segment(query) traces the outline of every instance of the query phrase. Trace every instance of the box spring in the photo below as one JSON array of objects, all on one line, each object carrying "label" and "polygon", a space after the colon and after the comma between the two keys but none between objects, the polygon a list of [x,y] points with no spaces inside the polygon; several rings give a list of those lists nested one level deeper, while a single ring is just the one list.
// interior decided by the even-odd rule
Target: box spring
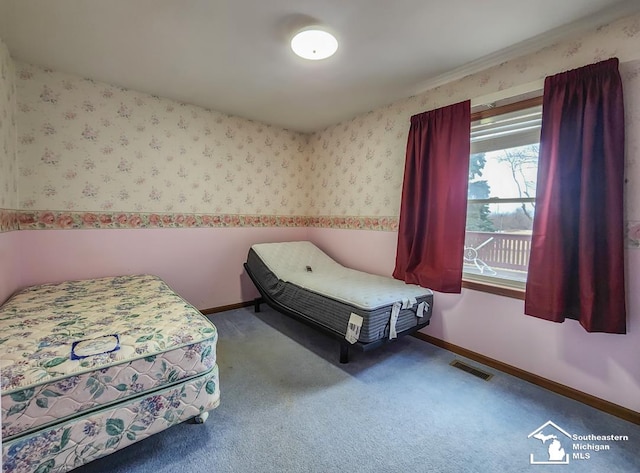
[{"label": "box spring", "polygon": [[[45,471],[66,471],[64,465],[75,467],[98,454],[75,448],[83,442],[74,437],[80,419],[114,419],[124,406],[133,406],[145,399],[157,399],[165,408],[165,427],[173,423],[214,407],[219,399],[216,359],[217,332],[214,325],[155,275],[135,275],[34,286],[19,292],[0,308],[0,366],[2,378],[2,423],[4,471],[30,471],[25,464],[38,461]],[[140,424],[138,418],[129,423],[137,427],[114,434],[121,423],[111,420],[99,425],[111,432],[100,450],[99,456],[155,432],[159,423],[147,424],[149,417]],[[199,406],[181,407],[166,397],[171,390],[193,387],[206,379],[204,393],[193,396]],[[59,440],[59,453],[65,450],[67,459],[51,457],[49,449]],[[32,455],[33,444],[48,455],[39,457]],[[99,430],[98,426],[92,427],[84,421],[86,431]],[[31,451],[29,458],[23,458],[27,450]],[[48,466],[41,462],[54,462]]]}]

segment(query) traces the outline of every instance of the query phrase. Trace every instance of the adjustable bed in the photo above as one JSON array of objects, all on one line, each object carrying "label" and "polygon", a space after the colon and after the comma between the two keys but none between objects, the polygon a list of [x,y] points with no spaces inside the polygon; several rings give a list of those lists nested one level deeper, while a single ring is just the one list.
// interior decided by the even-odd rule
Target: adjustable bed
[{"label": "adjustable bed", "polygon": [[259,312],[261,303],[265,302],[277,310],[306,323],[340,341],[340,363],[347,363],[351,346],[367,352],[401,336],[412,333],[428,325],[432,312],[433,294],[431,290],[390,278],[343,267],[309,241],[292,242],[255,244],[250,248],[244,267],[260,293],[261,297],[255,300],[255,310]]},{"label": "adjustable bed", "polygon": [[2,436],[3,472],[65,472],[124,447],[187,419],[202,423],[219,402],[218,369],[216,363],[217,330],[212,323],[174,292],[157,276],[135,275],[41,285],[25,289],[16,294],[0,308],[0,363],[2,382]]}]

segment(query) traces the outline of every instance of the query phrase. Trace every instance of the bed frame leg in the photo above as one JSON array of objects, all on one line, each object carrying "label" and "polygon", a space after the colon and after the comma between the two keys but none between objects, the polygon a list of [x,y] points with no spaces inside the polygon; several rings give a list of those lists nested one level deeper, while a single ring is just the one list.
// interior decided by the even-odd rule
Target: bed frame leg
[{"label": "bed frame leg", "polygon": [[262,300],[262,298],[255,298],[254,301],[254,312],[259,313],[260,311],[260,307]]},{"label": "bed frame leg", "polygon": [[349,345],[345,343],[340,343],[340,363],[343,364],[347,364],[349,361]]},{"label": "bed frame leg", "polygon": [[201,424],[205,423],[209,416],[209,412],[207,411],[205,411],[200,414],[195,416],[194,418],[194,422],[197,424]]}]

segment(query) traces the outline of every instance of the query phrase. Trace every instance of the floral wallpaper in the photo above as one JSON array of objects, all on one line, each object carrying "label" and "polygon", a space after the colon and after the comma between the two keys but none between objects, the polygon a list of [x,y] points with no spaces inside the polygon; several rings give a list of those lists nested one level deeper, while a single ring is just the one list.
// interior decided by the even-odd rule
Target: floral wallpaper
[{"label": "floral wallpaper", "polygon": [[13,62],[10,57],[9,52],[5,44],[0,39],[0,231],[16,229],[17,187],[16,170],[17,166],[16,147],[16,101],[15,74]]},{"label": "floral wallpaper", "polygon": [[[397,231],[407,134],[411,115],[470,98],[479,97],[544,78],[548,75],[614,56],[620,57],[625,91],[627,130],[627,230],[629,247],[640,247],[640,62],[640,15],[632,15],[583,35],[383,107],[310,135],[301,134],[153,96],[25,64],[16,64],[18,152],[20,200],[8,208],[20,211],[0,213],[0,228],[155,228],[193,226],[214,227],[237,226],[302,226]],[[5,52],[3,70],[13,67]],[[1,195],[6,199],[16,198],[15,190]],[[0,166],[10,166],[6,153]]]},{"label": "floral wallpaper", "polygon": [[463,78],[330,127],[313,135],[309,141],[310,173],[308,180],[312,194],[309,204],[309,216],[322,217],[331,221],[338,216],[373,216],[393,221],[399,214],[407,136],[411,115],[471,98],[484,96],[495,92],[542,79],[546,76],[615,56],[620,59],[625,93],[627,143],[626,169],[628,182],[626,199],[630,246],[640,246],[640,110],[640,52],[640,15],[634,15],[604,26],[581,38],[563,42],[534,53]]},{"label": "floral wallpaper", "polygon": [[304,155],[307,137],[300,134],[193,106],[17,62],[19,170],[20,209],[103,212],[158,212],[281,215],[304,214],[307,206],[304,188],[306,173]]},{"label": "floral wallpaper", "polygon": [[309,204],[310,214],[314,216],[327,215],[351,216],[355,215],[386,216],[397,217],[400,203],[400,191],[402,185],[409,118],[403,102],[383,108],[358,117],[351,121],[336,125],[311,136],[308,151],[311,158],[309,183],[312,194]]},{"label": "floral wallpaper", "polygon": [[626,165],[625,173],[626,181],[626,189],[627,247],[640,249],[640,60],[636,60],[621,65],[620,69],[624,87],[623,91],[625,103]]}]

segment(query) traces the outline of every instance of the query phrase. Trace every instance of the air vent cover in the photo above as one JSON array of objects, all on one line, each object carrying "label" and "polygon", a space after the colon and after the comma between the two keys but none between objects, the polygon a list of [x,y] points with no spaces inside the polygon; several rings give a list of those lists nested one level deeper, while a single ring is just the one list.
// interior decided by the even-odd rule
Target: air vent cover
[{"label": "air vent cover", "polygon": [[485,372],[467,364],[458,360],[454,360],[449,364],[454,367],[462,370],[486,381],[487,381],[493,376],[492,374]]}]

